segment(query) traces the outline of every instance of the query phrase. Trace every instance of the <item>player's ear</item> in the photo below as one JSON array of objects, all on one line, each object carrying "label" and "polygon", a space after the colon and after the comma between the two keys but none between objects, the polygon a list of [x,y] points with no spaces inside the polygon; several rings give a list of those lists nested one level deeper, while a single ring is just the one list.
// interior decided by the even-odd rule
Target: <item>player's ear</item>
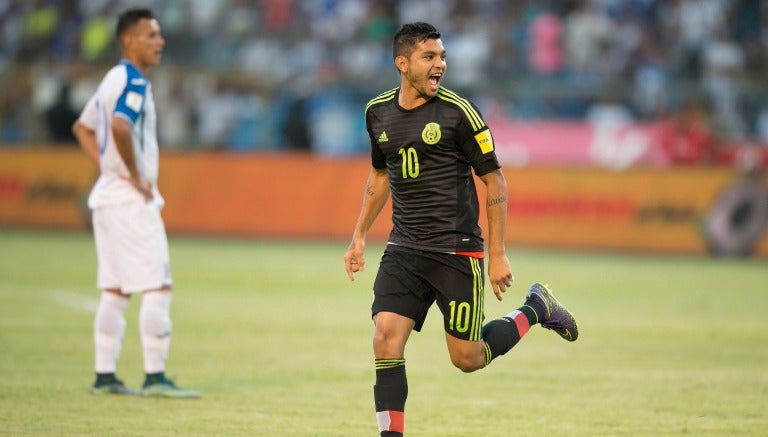
[{"label": "player's ear", "polygon": [[138,25],[134,25],[125,30],[125,31],[120,38],[120,42],[121,46],[124,50],[131,48],[135,41],[137,37],[138,33]]},{"label": "player's ear", "polygon": [[395,65],[399,72],[403,73],[407,72],[407,66],[408,62],[406,57],[402,55],[398,55],[394,60]]},{"label": "player's ear", "polygon": [[131,29],[122,34],[119,39],[119,42],[122,49],[125,50],[129,49],[130,46],[133,38]]}]

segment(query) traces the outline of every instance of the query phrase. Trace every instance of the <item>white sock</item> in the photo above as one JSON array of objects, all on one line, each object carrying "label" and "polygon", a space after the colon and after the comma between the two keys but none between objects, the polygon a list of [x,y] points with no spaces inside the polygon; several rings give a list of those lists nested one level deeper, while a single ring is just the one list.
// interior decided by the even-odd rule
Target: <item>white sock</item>
[{"label": "white sock", "polygon": [[144,362],[144,371],[149,374],[164,372],[165,364],[170,346],[171,334],[171,323],[170,314],[171,292],[163,291],[143,292],[139,318],[139,322]]},{"label": "white sock", "polygon": [[126,327],[125,312],[130,299],[114,293],[102,292],[98,308],[95,315],[94,326],[95,358],[95,373],[115,373]]}]

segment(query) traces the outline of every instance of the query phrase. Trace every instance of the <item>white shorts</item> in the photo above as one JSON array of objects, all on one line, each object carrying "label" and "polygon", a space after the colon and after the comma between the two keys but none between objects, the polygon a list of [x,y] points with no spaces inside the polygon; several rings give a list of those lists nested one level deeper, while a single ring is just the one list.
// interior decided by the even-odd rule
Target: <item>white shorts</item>
[{"label": "white shorts", "polygon": [[93,224],[98,263],[97,286],[101,289],[118,289],[125,293],[132,293],[159,289],[172,286],[167,237],[158,205],[151,203],[136,203],[99,207],[93,211]]}]

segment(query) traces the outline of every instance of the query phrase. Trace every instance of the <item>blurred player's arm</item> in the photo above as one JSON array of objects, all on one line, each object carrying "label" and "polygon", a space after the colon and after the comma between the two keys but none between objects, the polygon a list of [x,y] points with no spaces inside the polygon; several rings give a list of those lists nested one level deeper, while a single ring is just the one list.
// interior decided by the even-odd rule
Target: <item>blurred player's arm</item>
[{"label": "blurred player's arm", "polygon": [[73,124],[72,133],[87,156],[99,167],[99,150],[97,137],[95,132],[80,121],[78,120]]},{"label": "blurred player's arm", "polygon": [[487,192],[486,205],[488,224],[488,276],[494,293],[498,300],[502,300],[502,295],[512,283],[513,277],[506,254],[504,238],[506,225],[507,203],[507,197],[508,193],[506,180],[501,170],[496,170],[479,177],[486,186]]},{"label": "blurred player's arm", "polygon": [[127,168],[129,172],[129,180],[134,187],[149,201],[152,197],[152,189],[151,184],[147,181],[142,179],[138,169],[133,149],[132,130],[132,126],[130,122],[124,118],[116,115],[112,120],[111,127],[112,132],[118,152]]},{"label": "blurred player's arm", "polygon": [[346,271],[351,280],[354,280],[354,272],[363,271],[365,262],[364,257],[365,241],[369,230],[386,203],[390,194],[390,189],[388,177],[386,169],[382,169],[372,168],[367,181],[360,214],[354,229],[352,240],[344,257]]}]

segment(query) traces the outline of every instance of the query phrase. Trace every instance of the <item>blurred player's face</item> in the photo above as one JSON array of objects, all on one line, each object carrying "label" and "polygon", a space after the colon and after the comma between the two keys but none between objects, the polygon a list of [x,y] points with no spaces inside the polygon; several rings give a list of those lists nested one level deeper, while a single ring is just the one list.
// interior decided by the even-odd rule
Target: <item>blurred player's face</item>
[{"label": "blurred player's face", "polygon": [[418,92],[419,96],[424,99],[429,99],[436,95],[446,69],[446,52],[440,39],[429,39],[423,42],[418,43],[409,58],[399,57],[398,67],[402,74],[403,87],[409,87]]},{"label": "blurred player's face", "polygon": [[165,41],[160,32],[160,27],[156,19],[142,19],[127,33],[125,43],[125,56],[140,68],[145,71],[150,67],[159,64],[161,59]]}]

